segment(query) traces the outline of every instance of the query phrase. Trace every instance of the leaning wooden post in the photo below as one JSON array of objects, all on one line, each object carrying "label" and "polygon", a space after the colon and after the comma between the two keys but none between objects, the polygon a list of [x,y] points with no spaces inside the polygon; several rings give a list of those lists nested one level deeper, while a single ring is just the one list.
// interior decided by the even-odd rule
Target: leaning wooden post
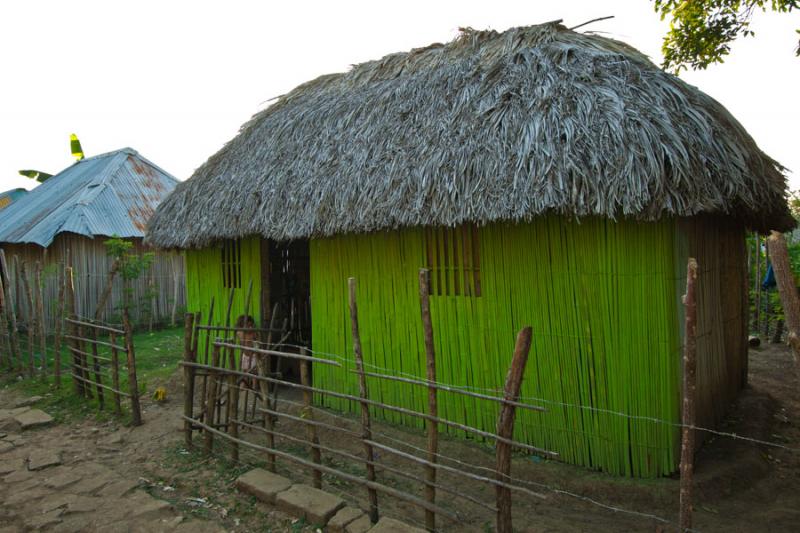
[{"label": "leaning wooden post", "polygon": [[185,316],[184,355],[184,361],[190,364],[184,365],[184,414],[186,418],[184,420],[184,427],[185,445],[188,450],[192,447],[192,424],[189,419],[193,419],[194,387],[194,378],[195,368],[188,365],[195,362],[192,341],[195,315],[188,312]]},{"label": "leaning wooden post", "polygon": [[114,390],[114,408],[117,415],[122,415],[119,373],[119,355],[117,345],[117,338],[115,332],[110,332],[110,343],[112,344],[111,351],[111,362],[112,382]]},{"label": "leaning wooden post", "polygon": [[[359,330],[357,305],[356,300],[356,279],[351,277],[348,281],[349,293],[349,304],[356,369],[358,373],[360,398],[364,400],[368,400],[368,392],[366,378],[364,371],[363,356]],[[368,443],[371,439],[370,415],[368,403],[361,401],[362,437],[364,445],[367,478],[369,482],[374,483],[376,479],[374,460],[374,453],[372,445]],[[368,488],[369,506],[369,514],[371,523],[378,523],[378,504],[376,489]]]},{"label": "leaning wooden post", "polygon": [[105,286],[98,300],[97,307],[95,308],[94,319],[99,321],[102,317],[108,300],[112,293],[114,279],[119,270],[120,264],[119,260],[115,258],[109,271]]},{"label": "leaning wooden post", "polygon": [[14,298],[11,287],[11,281],[8,276],[9,272],[4,250],[0,249],[0,270],[2,274],[5,291],[6,310],[9,319],[11,352],[12,357],[16,360],[18,368],[21,368],[22,356],[19,345],[18,330]]},{"label": "leaning wooden post", "polygon": [[54,354],[54,368],[55,384],[56,388],[61,388],[61,347],[64,324],[65,300],[65,263],[59,263],[58,268],[57,280],[58,288],[58,297],[55,321]]},{"label": "leaning wooden post", "polygon": [[[428,414],[432,417],[426,420],[428,442],[427,459],[429,464],[425,466],[426,474],[425,499],[431,504],[435,504],[436,496],[436,474],[437,470],[435,466],[438,456],[438,424],[435,420],[438,416],[435,354],[429,295],[429,279],[430,271],[426,269],[420,269],[419,276],[419,292],[427,366],[428,396]],[[430,531],[435,531],[435,513],[430,510],[425,510],[425,526]]]},{"label": "leaning wooden post", "polygon": [[698,266],[695,258],[689,258],[687,268],[687,276],[686,293],[683,298],[685,309],[685,335],[683,359],[682,435],[680,473],[680,530],[685,531],[692,528],[692,483],[695,440],[694,428],[695,420],[696,364],[696,335],[697,313],[695,291]]},{"label": "leaning wooden post", "polygon": [[[321,455],[316,427],[313,423],[314,417],[312,407],[312,392],[307,388],[303,390],[303,406],[302,418],[311,422],[306,427],[307,440],[309,441],[312,460],[315,464],[321,464]],[[300,364],[301,384],[305,387],[312,387],[310,364],[309,360],[301,360]],[[312,472],[313,478],[313,486],[320,490],[322,483],[322,472],[314,468]],[[307,349],[302,347],[301,352],[302,355],[307,355]]]},{"label": "leaning wooden post", "polygon": [[[507,375],[504,388],[504,395],[505,403],[502,404],[497,421],[497,435],[504,439],[513,439],[516,408],[512,402],[518,401],[525,368],[530,350],[532,331],[531,327],[525,327],[518,333],[514,353]],[[496,485],[496,505],[497,509],[496,526],[496,533],[512,533],[511,500],[511,489],[506,485]],[[497,480],[505,484],[509,482],[511,471],[511,446],[509,442],[501,442],[499,439],[496,443],[496,460]]]},{"label": "leaning wooden post", "polygon": [[138,383],[137,379],[132,327],[130,321],[127,305],[125,305],[122,312],[125,335],[125,347],[127,351],[127,360],[129,380],[129,393],[131,398],[132,424],[137,426],[142,424],[141,411],[139,399]]},{"label": "leaning wooden post", "polygon": [[787,243],[783,235],[777,232],[773,232],[768,239],[768,245],[772,260],[772,265],[781,299],[787,331],[787,341],[792,348],[797,372],[800,374],[800,301],[794,276],[789,259]]},{"label": "leaning wooden post", "polygon": [[25,297],[27,316],[27,325],[28,347],[29,354],[28,361],[28,377],[32,378],[34,374],[35,360],[35,345],[37,325],[36,314],[34,310],[34,306],[31,286],[27,271],[27,264],[24,260],[19,263],[19,274],[21,277],[25,293]]},{"label": "leaning wooden post", "polygon": [[44,378],[47,376],[47,353],[46,330],[44,307],[44,294],[42,272],[42,265],[38,260],[35,264],[36,302],[36,308],[38,328],[38,334],[40,343],[41,357],[41,377]]},{"label": "leaning wooden post", "polygon": [[[220,348],[217,343],[221,340],[217,338],[213,346],[211,365],[212,369],[207,370],[208,380],[208,396],[206,400],[205,418],[204,422],[208,427],[213,428],[215,427],[214,415],[217,401],[217,386],[216,379],[217,373],[216,368],[218,367],[220,359]],[[205,454],[210,455],[213,450],[213,432],[206,430],[204,433],[204,438]]]}]

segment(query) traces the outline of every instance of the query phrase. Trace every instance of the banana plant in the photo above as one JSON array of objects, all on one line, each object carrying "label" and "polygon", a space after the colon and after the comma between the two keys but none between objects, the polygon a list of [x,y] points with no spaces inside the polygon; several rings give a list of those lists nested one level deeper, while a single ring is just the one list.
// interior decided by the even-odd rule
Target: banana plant
[{"label": "banana plant", "polygon": [[[52,174],[36,170],[27,169],[18,171],[20,175],[27,177],[41,183],[45,182],[48,179],[53,176]],[[70,134],[70,146],[71,154],[79,161],[83,160],[85,156],[80,142],[76,134]]]}]

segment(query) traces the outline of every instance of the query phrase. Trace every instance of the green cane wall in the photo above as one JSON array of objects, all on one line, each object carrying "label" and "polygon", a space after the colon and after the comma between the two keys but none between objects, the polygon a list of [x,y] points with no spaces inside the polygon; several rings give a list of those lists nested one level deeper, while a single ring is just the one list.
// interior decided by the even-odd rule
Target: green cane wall
[{"label": "green cane wall", "polygon": [[[187,250],[185,254],[186,272],[187,308],[188,312],[200,312],[203,325],[208,323],[212,297],[214,301],[212,324],[225,326],[226,320],[226,312],[231,288],[225,288],[222,273],[222,245],[196,250]],[[233,325],[238,316],[245,313],[246,300],[249,283],[252,279],[253,285],[249,314],[259,323],[260,315],[261,270],[260,265],[260,240],[257,236],[240,239],[241,249],[241,288],[234,288],[234,297],[231,309],[230,324]]]},{"label": "green cane wall", "polygon": [[[680,376],[680,314],[677,296],[680,292],[675,223],[671,221],[644,224],[588,219],[577,223],[553,217],[519,225],[495,224],[479,229],[482,296],[430,296],[439,381],[489,391],[501,390],[519,328],[533,326],[533,341],[521,396],[544,399],[547,412],[517,411],[516,438],[559,453],[561,460],[623,475],[650,477],[671,473],[675,469],[679,434],[674,426],[604,413],[603,409],[671,421],[679,420]],[[425,376],[425,360],[418,297],[418,269],[425,265],[425,232],[420,229],[364,235],[353,235],[310,241],[313,347],[319,354],[352,354],[346,278],[353,276],[358,280],[359,320],[366,364],[399,375]],[[440,416],[493,432],[498,405],[441,391],[439,395]],[[419,387],[385,380],[369,380],[370,396],[387,403],[425,411],[427,393]],[[315,365],[314,380],[319,387],[358,394],[356,377],[346,369]],[[317,399],[336,409],[356,410],[354,403],[327,398]],[[419,423],[385,410],[374,414],[391,422]],[[577,408],[563,404],[580,405],[595,409]]]}]

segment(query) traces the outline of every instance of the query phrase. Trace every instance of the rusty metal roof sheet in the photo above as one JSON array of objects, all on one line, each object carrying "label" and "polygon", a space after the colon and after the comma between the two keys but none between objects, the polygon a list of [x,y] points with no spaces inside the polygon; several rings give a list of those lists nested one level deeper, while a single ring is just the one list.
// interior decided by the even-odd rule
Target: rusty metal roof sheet
[{"label": "rusty metal roof sheet", "polygon": [[119,150],[81,160],[51,178],[0,212],[0,242],[19,243],[33,243],[47,247],[59,233],[70,232],[90,237],[97,236],[143,237],[147,222],[157,206],[176,185],[178,180],[129,148]]}]

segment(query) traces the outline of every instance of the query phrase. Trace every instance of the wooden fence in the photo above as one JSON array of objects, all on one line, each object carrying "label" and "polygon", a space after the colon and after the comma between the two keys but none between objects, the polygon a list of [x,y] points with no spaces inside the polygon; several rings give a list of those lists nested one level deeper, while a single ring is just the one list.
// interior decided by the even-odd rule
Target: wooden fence
[{"label": "wooden fence", "polygon": [[[310,469],[313,486],[322,487],[323,475],[361,486],[366,491],[371,522],[376,523],[380,513],[379,494],[413,505],[424,513],[426,529],[435,530],[438,517],[457,522],[463,519],[458,513],[437,503],[437,493],[446,493],[494,513],[498,533],[511,533],[512,492],[539,499],[546,496],[515,482],[511,475],[512,449],[553,457],[558,454],[513,440],[515,413],[518,408],[545,411],[542,407],[520,403],[519,392],[531,343],[531,328],[523,328],[519,333],[501,396],[492,396],[437,383],[433,337],[428,300],[428,273],[420,271],[421,318],[424,326],[427,364],[425,380],[365,371],[359,330],[355,279],[349,279],[350,316],[353,335],[353,359],[338,361],[309,354],[306,348],[291,350],[277,342],[241,341],[241,335],[227,341],[229,333],[256,330],[248,328],[202,326],[198,315],[187,314],[184,360],[184,429],[187,448],[193,446],[194,431],[203,432],[202,448],[211,455],[223,442],[233,461],[239,461],[243,447],[262,456],[269,470],[274,471],[279,460]],[[443,428],[452,428],[495,443],[496,463],[490,474],[482,475],[440,463],[438,436]],[[380,441],[371,428],[371,413],[376,409],[385,409],[421,419],[426,423],[427,442],[424,457]],[[496,402],[500,406],[496,432],[492,433],[438,417],[437,399],[440,392],[466,395]],[[369,397],[370,381],[379,386],[381,380],[396,380],[428,389],[428,409],[420,412],[381,402]],[[314,387],[311,378],[312,365],[344,365],[352,365],[359,380],[359,395],[352,395]],[[314,416],[325,411],[313,405],[314,395],[321,397],[326,395],[355,402],[361,406],[360,422],[328,424]],[[494,499],[481,499],[436,480],[441,472],[465,482],[484,484],[495,491]],[[300,383],[283,379],[278,362],[283,360],[296,360],[300,367]],[[410,473],[408,467],[397,467],[377,459],[378,453],[422,468],[423,476]],[[280,408],[295,403],[277,398],[281,394],[301,393],[299,412]],[[420,490],[402,489],[387,479],[387,474],[403,477]],[[206,336],[205,350],[198,351],[200,335],[211,333],[212,328],[225,335],[212,341]],[[344,469],[330,466],[333,457],[350,466]],[[363,468],[363,474],[353,474],[354,467]],[[270,340],[275,329],[264,330]],[[261,437],[256,442],[243,434]],[[322,434],[331,437],[323,442]]]}]

